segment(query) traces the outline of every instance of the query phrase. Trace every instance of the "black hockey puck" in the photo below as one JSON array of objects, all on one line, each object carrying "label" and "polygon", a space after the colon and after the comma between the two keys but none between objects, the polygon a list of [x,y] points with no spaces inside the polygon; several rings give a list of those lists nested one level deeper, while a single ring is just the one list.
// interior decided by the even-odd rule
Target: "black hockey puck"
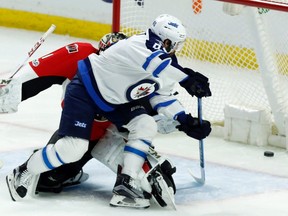
[{"label": "black hockey puck", "polygon": [[264,156],[269,157],[273,157],[274,156],[274,152],[270,151],[265,151],[264,154]]}]

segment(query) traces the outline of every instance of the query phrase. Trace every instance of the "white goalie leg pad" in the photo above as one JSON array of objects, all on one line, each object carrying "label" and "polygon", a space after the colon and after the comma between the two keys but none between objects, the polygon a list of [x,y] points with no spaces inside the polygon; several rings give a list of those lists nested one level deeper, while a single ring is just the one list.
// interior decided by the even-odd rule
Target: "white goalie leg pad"
[{"label": "white goalie leg pad", "polygon": [[176,168],[168,158],[164,156],[160,156],[154,149],[150,148],[147,157],[148,162],[152,165],[151,169],[146,173],[142,170],[139,174],[138,179],[140,179],[141,187],[148,192],[152,194],[152,197],[155,203],[162,207],[167,207],[172,208],[176,210],[175,199],[175,195],[176,189],[174,183],[166,176],[170,175],[172,179],[172,175],[176,170]]},{"label": "white goalie leg pad", "polygon": [[174,192],[173,188],[167,184],[167,182],[164,178],[162,174],[156,171],[154,178],[155,179],[151,179],[151,180],[155,186],[156,187],[155,190],[159,190],[159,195],[158,199],[154,193],[153,196],[152,196],[155,202],[162,207],[170,207],[176,210],[176,208]]},{"label": "white goalie leg pad", "polygon": [[4,79],[0,80],[0,113],[13,113],[18,111],[18,105],[20,104],[21,100],[21,96],[22,92],[21,91],[22,87],[22,83],[18,80],[20,79],[11,78],[13,79]]},{"label": "white goalie leg pad", "polygon": [[127,137],[127,133],[121,133],[121,136],[117,129],[114,125],[111,125],[107,130],[103,138],[102,137],[92,150],[91,153],[92,157],[93,157],[105,165],[109,168],[114,172],[117,173],[118,164],[119,165],[123,167],[124,150],[125,142],[125,141],[123,137]]},{"label": "white goalie leg pad", "polygon": [[245,6],[240,4],[230,3],[225,2],[224,4],[223,2],[223,9],[224,13],[229,14],[227,15],[235,16],[241,14]]}]

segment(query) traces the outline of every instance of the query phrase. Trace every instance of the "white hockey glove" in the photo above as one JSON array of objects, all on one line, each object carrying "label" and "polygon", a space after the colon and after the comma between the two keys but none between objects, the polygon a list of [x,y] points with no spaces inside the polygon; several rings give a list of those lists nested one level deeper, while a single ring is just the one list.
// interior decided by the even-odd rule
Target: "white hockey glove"
[{"label": "white hockey glove", "polygon": [[245,6],[240,4],[228,3],[224,2],[226,3],[223,3],[223,9],[224,13],[229,14],[227,15],[235,16],[241,14],[241,13]]},{"label": "white hockey glove", "polygon": [[13,113],[18,111],[18,105],[20,104],[21,100],[21,94],[22,84],[19,80],[15,79],[11,78],[13,79],[1,79],[0,82],[0,113]]}]

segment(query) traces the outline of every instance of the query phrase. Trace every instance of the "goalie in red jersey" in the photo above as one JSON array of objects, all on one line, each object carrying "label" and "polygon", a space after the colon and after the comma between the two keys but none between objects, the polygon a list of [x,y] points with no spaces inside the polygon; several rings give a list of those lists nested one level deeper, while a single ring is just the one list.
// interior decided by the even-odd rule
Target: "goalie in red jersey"
[{"label": "goalie in red jersey", "polygon": [[113,33],[111,34],[106,34],[99,43],[98,48],[95,48],[91,43],[77,42],[69,44],[39,58],[26,63],[14,77],[10,79],[4,79],[0,80],[0,113],[10,113],[17,112],[19,104],[23,101],[38,94],[40,92],[50,87],[54,84],[67,85],[66,83],[74,77],[77,71],[77,62],[85,58],[92,53],[98,53],[104,50],[111,45],[119,40],[126,38],[126,36],[122,33]]}]

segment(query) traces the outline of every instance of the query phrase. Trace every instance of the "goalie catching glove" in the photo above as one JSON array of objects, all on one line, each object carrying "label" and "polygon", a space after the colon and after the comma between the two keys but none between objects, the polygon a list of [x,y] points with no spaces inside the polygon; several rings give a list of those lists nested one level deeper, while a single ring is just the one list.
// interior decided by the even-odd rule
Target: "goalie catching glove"
[{"label": "goalie catching glove", "polygon": [[177,129],[184,132],[189,136],[198,140],[204,139],[206,137],[210,134],[211,130],[211,125],[209,121],[203,120],[201,125],[199,121],[197,118],[193,118],[190,114],[180,113],[182,114],[178,115],[177,119],[180,123],[180,125],[176,126]]},{"label": "goalie catching glove", "polygon": [[208,97],[212,95],[210,90],[209,83],[209,79],[205,76],[200,73],[196,72],[189,68],[184,68],[185,72],[188,76],[188,78],[183,81],[179,83],[182,87],[186,89],[186,90],[191,96],[195,96],[199,98],[206,97]]}]

